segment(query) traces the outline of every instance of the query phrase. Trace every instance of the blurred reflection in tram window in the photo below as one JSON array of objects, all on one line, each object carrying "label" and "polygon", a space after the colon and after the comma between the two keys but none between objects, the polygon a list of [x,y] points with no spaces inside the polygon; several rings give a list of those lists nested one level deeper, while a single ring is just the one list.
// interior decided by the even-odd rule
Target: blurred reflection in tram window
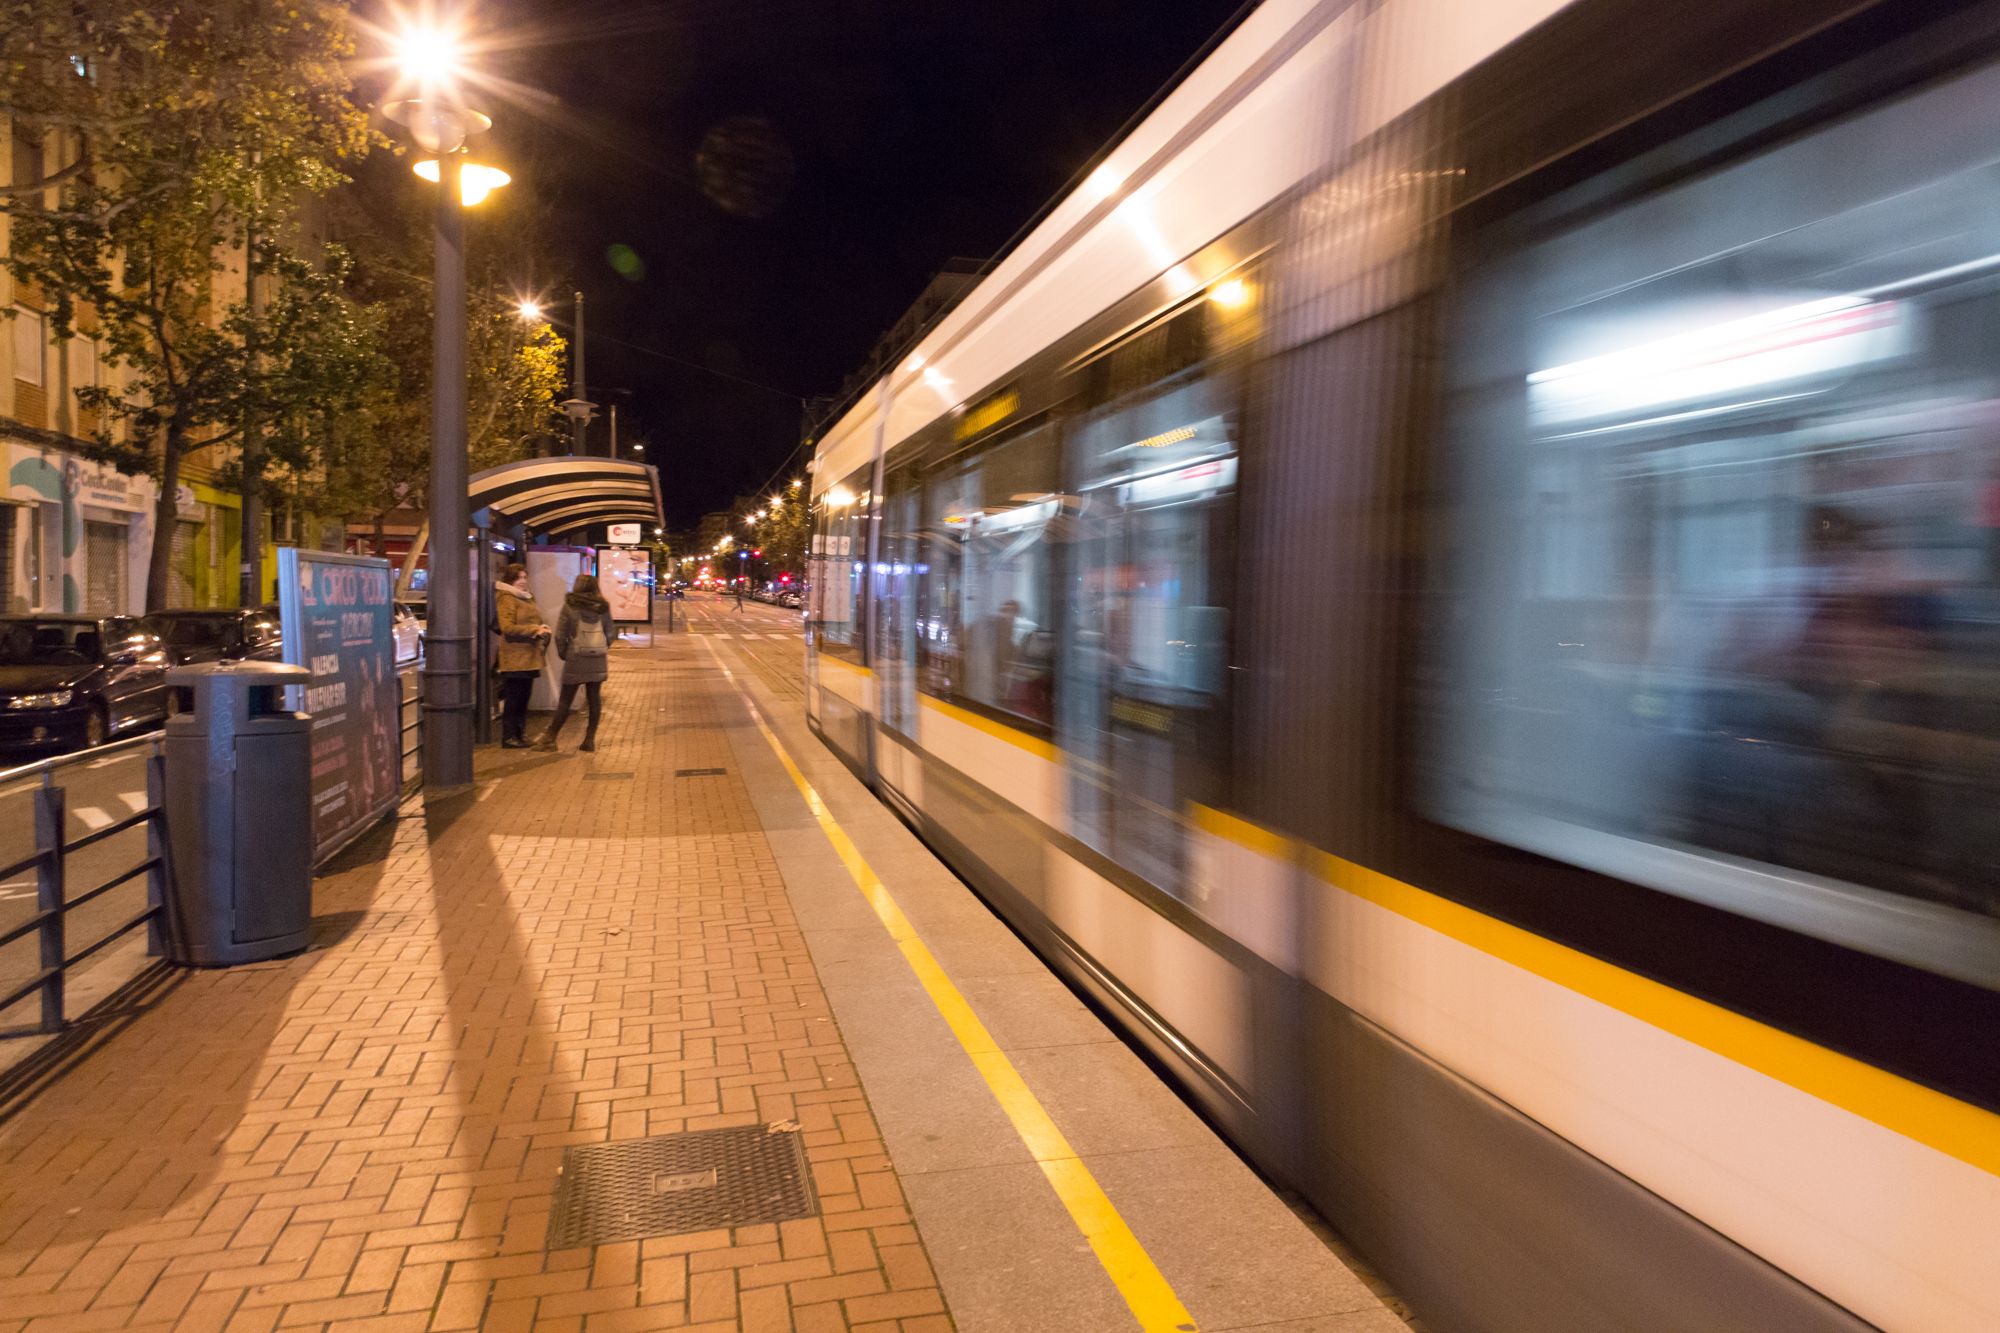
[{"label": "blurred reflection in tram window", "polygon": [[1041,425],[988,444],[943,464],[926,485],[923,596],[928,632],[918,634],[919,688],[937,698],[990,711],[1044,733],[1052,720],[1051,643],[1053,578],[1050,530],[1063,511],[1054,426]]},{"label": "blurred reflection in tram window", "polygon": [[[861,468],[819,497],[809,560],[809,616],[814,625],[818,652],[858,662],[862,659],[861,614],[867,551],[867,523],[874,499],[869,489],[869,468]],[[726,552],[721,561],[726,567],[735,551]]]},{"label": "blurred reflection in tram window", "polygon": [[1185,892],[1186,815],[1191,804],[1220,805],[1226,797],[1228,734],[1226,672],[1237,450],[1234,377],[1216,353],[1232,334],[1232,311],[1204,301],[1086,367],[1080,416],[1069,430],[1068,473],[1076,511],[1067,526],[1065,645],[1058,734],[1070,771],[1070,813],[1074,835],[1168,892]]},{"label": "blurred reflection in tram window", "polygon": [[[1454,346],[1452,445],[1459,462],[1457,605],[1444,658],[1453,698],[1437,730],[1445,819],[1553,855],[1678,890],[1689,876],[1783,868],[1796,884],[1884,892],[2000,915],[2000,277],[2000,174],[1991,114],[2000,78],[1987,71],[1628,205],[1550,239],[1546,230],[1468,272]],[[1708,870],[1654,855],[1660,848],[1701,854]]]}]

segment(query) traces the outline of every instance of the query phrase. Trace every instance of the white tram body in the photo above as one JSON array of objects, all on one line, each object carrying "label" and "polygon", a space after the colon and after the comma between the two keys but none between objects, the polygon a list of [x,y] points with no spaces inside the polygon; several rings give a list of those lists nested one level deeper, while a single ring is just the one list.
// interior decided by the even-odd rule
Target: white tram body
[{"label": "white tram body", "polygon": [[[2000,491],[2000,389],[1958,363],[2000,259],[2000,21],[1989,4],[1723,3],[1668,16],[1624,0],[1268,0],[1252,11],[816,444],[807,705],[814,728],[1074,983],[1109,1011],[1257,1161],[1301,1190],[1441,1328],[2000,1328],[2000,1026],[2000,912],[1973,899],[1999,832],[1953,792],[1995,793],[1991,642],[1977,517],[1939,518],[1945,495]],[[1850,617],[1816,639],[1915,666],[1897,716],[1720,671],[1722,628],[1826,620]],[[1759,815],[1773,790],[1888,824],[1906,814],[1948,861],[1898,879],[1806,813]],[[1835,603],[1809,591],[1893,560],[1948,571]],[[1887,777],[1882,748],[1921,734],[1928,778]],[[1742,761],[1722,733],[1785,759]]]}]

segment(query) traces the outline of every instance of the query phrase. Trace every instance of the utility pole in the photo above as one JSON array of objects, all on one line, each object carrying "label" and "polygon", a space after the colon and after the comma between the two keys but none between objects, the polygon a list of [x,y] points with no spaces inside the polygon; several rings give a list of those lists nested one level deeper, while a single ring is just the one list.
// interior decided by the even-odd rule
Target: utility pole
[{"label": "utility pole", "polygon": [[614,400],[609,406],[609,456],[614,459],[618,458],[617,404]]},{"label": "utility pole", "polygon": [[574,416],[573,454],[581,456],[586,453],[588,413],[588,395],[585,374],[585,295],[579,290],[574,293],[574,314],[575,334],[573,346],[573,397],[579,405]]},{"label": "utility pole", "polygon": [[440,152],[435,225],[435,294],[429,573],[423,709],[424,782],[431,791],[469,786],[473,777],[473,639],[467,541],[470,522],[467,482],[466,398],[466,293],[461,185],[463,154],[455,150]]}]

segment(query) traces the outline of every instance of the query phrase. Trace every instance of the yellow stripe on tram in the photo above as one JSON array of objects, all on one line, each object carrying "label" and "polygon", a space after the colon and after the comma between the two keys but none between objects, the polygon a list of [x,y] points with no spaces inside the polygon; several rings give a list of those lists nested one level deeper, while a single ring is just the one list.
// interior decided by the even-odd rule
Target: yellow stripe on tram
[{"label": "yellow stripe on tram", "polygon": [[1119,1212],[920,937],[883,884],[709,641],[703,643],[741,698],[752,719],[793,782],[858,889],[888,931],[924,989],[983,1079],[1145,1333],[1193,1333],[1197,1324]]}]

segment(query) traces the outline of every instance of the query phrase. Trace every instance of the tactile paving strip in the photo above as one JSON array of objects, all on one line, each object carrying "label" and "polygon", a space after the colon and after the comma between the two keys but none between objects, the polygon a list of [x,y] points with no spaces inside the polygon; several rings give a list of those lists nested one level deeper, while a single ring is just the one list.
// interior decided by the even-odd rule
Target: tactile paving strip
[{"label": "tactile paving strip", "polygon": [[566,1149],[548,1229],[546,1248],[557,1249],[792,1220],[818,1211],[800,1132],[786,1124],[715,1129]]}]

